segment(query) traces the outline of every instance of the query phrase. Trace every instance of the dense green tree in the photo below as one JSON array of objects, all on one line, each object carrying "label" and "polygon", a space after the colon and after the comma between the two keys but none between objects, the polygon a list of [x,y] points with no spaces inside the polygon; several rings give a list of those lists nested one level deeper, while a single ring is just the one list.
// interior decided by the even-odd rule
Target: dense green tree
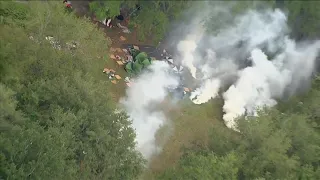
[{"label": "dense green tree", "polygon": [[256,178],[262,176],[267,179],[291,179],[294,171],[298,166],[298,161],[296,156],[292,156],[287,154],[292,146],[291,140],[283,129],[279,128],[279,124],[284,119],[276,112],[274,111],[269,113],[263,114],[262,113],[258,119],[252,119],[243,122],[250,124],[243,125],[240,131],[243,135],[243,139],[241,144],[238,148],[239,153],[242,153],[244,157],[243,156],[242,172],[245,177],[251,179]]},{"label": "dense green tree", "polygon": [[312,39],[316,37],[319,37],[320,21],[319,22],[320,16],[320,2],[318,1],[291,1],[285,0],[283,4],[283,8],[288,11],[288,23],[292,30],[292,35],[300,40],[301,39]]},{"label": "dense green tree", "polygon": [[[135,149],[135,133],[131,127],[131,123],[124,114],[114,114],[115,103],[111,102],[107,92],[109,87],[103,79],[101,72],[104,62],[99,61],[96,57],[108,47],[108,40],[104,38],[103,32],[99,31],[87,20],[78,19],[74,14],[65,13],[62,3],[54,2],[31,2],[24,4],[13,2],[1,2],[0,10],[2,18],[0,32],[1,41],[0,46],[0,84],[0,156],[1,160],[0,179],[136,179],[143,169],[143,158]],[[56,49],[46,40],[46,36],[51,36],[61,45],[61,50]],[[73,51],[66,44],[75,40],[77,45]]]},{"label": "dense green tree", "polygon": [[212,153],[209,153],[205,155],[192,152],[186,154],[180,162],[179,167],[167,170],[163,175],[159,177],[159,179],[170,180],[186,180],[184,179],[193,180],[213,180],[211,179],[220,180],[228,179],[230,180],[237,179],[238,167],[238,161],[237,156],[233,153],[228,154],[222,157],[219,157]]}]

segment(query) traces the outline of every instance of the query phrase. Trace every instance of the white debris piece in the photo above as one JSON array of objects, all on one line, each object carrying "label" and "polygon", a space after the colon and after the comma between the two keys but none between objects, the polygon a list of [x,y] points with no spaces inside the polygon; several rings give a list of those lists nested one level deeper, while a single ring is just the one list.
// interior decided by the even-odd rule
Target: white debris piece
[{"label": "white debris piece", "polygon": [[117,23],[117,26],[122,29],[122,32],[125,33],[131,33],[129,29],[127,27],[123,26],[119,23]]},{"label": "white debris piece", "polygon": [[174,71],[178,73],[178,70],[176,66],[173,68]]},{"label": "white debris piece", "polygon": [[133,61],[133,57],[129,55],[127,57],[127,62],[129,62]]},{"label": "white debris piece", "polygon": [[131,82],[129,77],[127,77],[123,80],[125,80],[125,82],[130,83]]},{"label": "white debris piece", "polygon": [[106,17],[104,20],[100,21],[102,24],[107,25],[106,22]]},{"label": "white debris piece", "polygon": [[107,23],[106,24],[109,28],[111,21],[111,20],[112,19],[108,19]]},{"label": "white debris piece", "polygon": [[184,71],[183,70],[183,66],[180,66],[179,69],[180,72]]},{"label": "white debris piece", "polygon": [[78,43],[73,41],[71,42],[67,42],[66,45],[69,50],[72,49],[73,49],[77,48],[78,44]]},{"label": "white debris piece", "polygon": [[178,66],[174,66],[173,69],[174,72],[179,74],[182,73],[183,67],[181,66],[180,65],[178,70]]},{"label": "white debris piece", "polygon": [[53,47],[54,48],[60,50],[61,50],[61,46],[58,41],[55,40],[54,37],[50,36],[46,36],[45,39],[49,41],[49,42]]}]

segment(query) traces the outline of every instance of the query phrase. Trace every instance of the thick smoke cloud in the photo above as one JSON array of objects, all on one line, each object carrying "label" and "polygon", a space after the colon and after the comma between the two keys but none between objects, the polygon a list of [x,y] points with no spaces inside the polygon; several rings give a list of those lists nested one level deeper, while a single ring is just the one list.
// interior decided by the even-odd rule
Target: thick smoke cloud
[{"label": "thick smoke cloud", "polygon": [[[300,88],[302,82],[309,82],[312,74],[314,70],[316,58],[319,52],[320,45],[319,41],[308,43],[298,44],[287,36],[289,32],[286,15],[278,9],[274,10],[266,10],[259,12],[255,10],[251,10],[238,17],[215,35],[210,35],[195,31],[194,34],[202,34],[204,40],[196,42],[187,38],[178,44],[178,49],[182,57],[182,63],[189,68],[193,77],[196,78],[196,71],[202,72],[202,78],[198,79],[202,84],[199,88],[192,92],[190,99],[196,104],[204,103],[217,96],[218,92],[227,89],[222,95],[224,99],[224,104],[223,108],[224,114],[223,118],[227,127],[237,130],[236,123],[236,119],[244,115],[256,115],[257,110],[264,107],[271,107],[277,104],[277,99],[292,95]],[[229,10],[225,8],[226,13]]]},{"label": "thick smoke cloud", "polygon": [[135,129],[137,135],[136,139],[137,143],[137,150],[139,150],[146,159],[150,159],[152,155],[160,150],[160,147],[157,146],[155,142],[155,135],[158,129],[165,124],[167,120],[165,114],[158,108],[156,108],[157,105],[163,102],[168,93],[168,88],[174,88],[178,86],[178,79],[167,72],[171,69],[167,63],[159,61],[153,63],[150,67],[149,71],[142,74],[139,77],[130,88],[127,89],[127,94],[126,98],[122,99],[121,103],[132,121],[133,128]]},{"label": "thick smoke cloud", "polygon": [[320,46],[319,42],[312,44],[310,44],[299,50],[296,46],[294,41],[287,39],[285,42],[285,50],[274,58],[273,60],[268,60],[266,55],[259,49],[252,50],[251,55],[252,67],[248,67],[238,72],[239,78],[236,83],[229,88],[223,95],[225,102],[223,109],[225,113],[223,117],[226,123],[229,128],[236,128],[235,123],[235,119],[240,116],[247,114],[248,115],[256,115],[256,110],[265,107],[272,107],[277,103],[276,99],[283,97],[286,92],[292,94],[296,91],[302,81],[309,81],[315,66],[315,62]]},{"label": "thick smoke cloud", "polygon": [[190,99],[196,104],[201,104],[206,102],[212,98],[215,98],[218,94],[219,89],[220,87],[220,83],[221,83],[219,79],[207,79],[201,87],[196,89],[196,90],[191,93]]},{"label": "thick smoke cloud", "polygon": [[289,71],[285,70],[281,72],[272,62],[268,60],[266,55],[259,49],[254,49],[251,53],[251,59],[253,62],[253,67],[248,67],[241,71],[239,71],[239,78],[236,83],[229,88],[223,95],[225,102],[223,109],[225,113],[223,117],[226,123],[229,128],[235,128],[235,124],[234,120],[238,117],[247,113],[251,115],[256,115],[255,112],[257,107],[263,107],[265,106],[270,107],[275,105],[276,101],[272,98],[272,87],[270,83],[274,83],[273,88],[278,89],[280,93],[281,93],[290,80]]},{"label": "thick smoke cloud", "polygon": [[186,41],[181,41],[178,45],[178,51],[181,53],[182,57],[182,65],[186,66],[190,71],[191,74],[193,78],[196,78],[196,71],[197,71],[195,66],[194,65],[195,58],[193,54],[197,46],[195,42],[191,40],[184,40]]},{"label": "thick smoke cloud", "polygon": [[[191,94],[190,100],[197,104],[205,103],[221,94],[224,100],[223,111],[223,119],[227,127],[237,130],[236,119],[245,115],[256,115],[257,110],[264,107],[271,107],[277,104],[277,100],[295,94],[305,83],[309,81],[314,70],[316,58],[319,53],[320,41],[302,43],[297,43],[287,36],[289,32],[286,15],[279,10],[264,9],[264,11],[250,10],[238,16],[232,16],[231,5],[225,6],[221,2],[210,8],[206,8],[190,20],[190,25],[184,24],[177,32],[181,38],[182,28],[187,34],[177,42],[169,44],[171,50],[176,49],[177,55],[174,60],[179,61],[188,70],[195,81],[200,84]],[[127,96],[121,102],[133,122],[133,126],[136,130],[137,136],[137,148],[147,160],[155,153],[159,152],[160,148],[156,143],[155,136],[158,129],[169,121],[157,105],[161,104],[168,94],[168,89],[179,87],[179,79],[167,72],[172,68],[164,62],[156,62],[151,66],[149,71],[139,76],[132,87],[127,89]],[[223,22],[219,30],[213,34],[206,32],[203,19],[211,22]],[[175,48],[171,48],[171,44],[175,44]]]}]

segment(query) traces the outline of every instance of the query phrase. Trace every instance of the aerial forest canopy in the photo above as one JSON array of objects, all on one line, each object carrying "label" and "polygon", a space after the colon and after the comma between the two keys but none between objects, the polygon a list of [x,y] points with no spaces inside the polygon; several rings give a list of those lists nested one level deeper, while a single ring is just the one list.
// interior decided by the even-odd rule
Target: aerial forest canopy
[{"label": "aerial forest canopy", "polygon": [[[97,57],[108,45],[103,33],[99,31],[87,20],[78,19],[72,14],[67,14],[61,4],[56,2],[31,2],[27,4],[1,1],[1,21],[0,78],[0,115],[1,119],[0,152],[1,165],[0,179],[126,179],[130,180],[136,178],[142,170],[143,161],[139,153],[135,152],[134,143],[135,134],[130,126],[130,122],[124,114],[113,114],[115,103],[110,100],[107,83],[101,79],[101,66],[103,62],[99,61]],[[50,42],[46,40],[46,36],[51,36],[57,40],[61,46],[61,50],[52,48]],[[65,44],[76,40],[78,47],[71,52]]]},{"label": "aerial forest canopy", "polygon": [[[172,166],[167,166],[163,171],[151,172],[144,177],[146,161],[135,148],[135,132],[126,114],[115,112],[116,104],[111,97],[111,85],[106,82],[101,69],[105,62],[99,59],[110,45],[103,32],[86,18],[79,18],[63,9],[60,2],[42,1],[18,2],[0,1],[0,8],[0,167],[0,179],[91,179],[131,180],[136,179],[173,179],[184,180],[195,179],[199,180],[246,179],[294,179],[307,180],[320,179],[320,75],[314,76],[310,90],[279,104],[273,108],[261,111],[258,117],[250,117],[249,120],[239,119],[239,133],[229,130],[221,123],[210,129],[208,136],[208,143],[199,145],[196,141],[192,145],[183,149],[182,157]],[[91,2],[90,7],[98,18],[115,17],[120,13],[121,5],[135,11],[138,3],[140,9],[131,14],[131,23],[136,24],[142,40],[151,35],[158,41],[169,31],[170,23],[183,17],[184,11],[194,7],[191,1],[136,1]],[[292,30],[291,34],[295,39],[302,40],[320,38],[320,6],[319,1],[271,1],[266,1],[267,6],[280,7],[288,12],[288,23]],[[214,33],[224,26],[225,22],[213,21],[209,16],[206,26],[210,33]],[[257,5],[249,1],[234,5],[234,14],[241,13],[249,7]],[[197,110],[187,112],[186,116],[194,117],[196,122],[201,124],[200,106]],[[191,106],[187,104],[180,109]]]}]

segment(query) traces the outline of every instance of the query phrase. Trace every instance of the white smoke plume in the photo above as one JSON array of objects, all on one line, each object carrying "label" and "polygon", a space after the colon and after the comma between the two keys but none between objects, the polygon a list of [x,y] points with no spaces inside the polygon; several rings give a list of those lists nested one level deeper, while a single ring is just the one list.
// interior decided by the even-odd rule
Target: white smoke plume
[{"label": "white smoke plume", "polygon": [[199,62],[199,56],[196,51],[197,45],[201,39],[202,39],[205,32],[205,28],[203,27],[203,23],[201,18],[202,16],[206,16],[208,13],[208,11],[202,11],[200,16],[197,16],[190,22],[192,26],[188,27],[188,29],[190,32],[185,38],[184,40],[180,41],[177,45],[177,51],[178,51],[180,55],[180,59],[183,65],[188,68],[192,76],[192,77],[196,79],[196,76],[197,70],[194,64],[198,62]]},{"label": "white smoke plume", "polygon": [[193,103],[197,104],[201,104],[206,102],[212,98],[215,98],[218,94],[218,93],[220,86],[220,80],[218,79],[208,79],[201,87],[192,92],[190,98],[193,102]]},{"label": "white smoke plume", "polygon": [[209,39],[215,50],[224,50],[230,53],[237,49],[235,47],[239,42],[244,41],[245,43],[243,49],[249,51],[261,44],[267,43],[269,50],[274,50],[281,46],[281,43],[277,43],[277,40],[281,40],[284,35],[288,32],[288,28],[286,22],[287,18],[283,12],[277,9],[275,10],[268,10],[264,12],[260,12],[253,10],[248,11],[247,13],[241,16],[235,17],[234,24],[231,24],[227,29],[223,29],[215,36]]},{"label": "white smoke plume", "polygon": [[239,78],[234,86],[233,84],[223,95],[225,100],[225,103],[223,109],[225,113],[224,118],[226,125],[230,128],[236,129],[235,119],[238,117],[246,114],[255,116],[258,109],[265,107],[272,107],[277,103],[275,98],[281,98],[285,92],[292,93],[298,88],[300,82],[304,80],[310,80],[318,53],[320,48],[320,41],[310,44],[299,50],[297,49],[294,41],[287,39],[285,45],[285,50],[272,60],[268,60],[266,55],[259,49],[254,49],[251,53],[251,59],[253,63],[253,67],[248,67],[239,72]]},{"label": "white smoke plume", "polygon": [[196,67],[193,65],[195,57],[194,56],[194,52],[197,46],[195,42],[190,40],[184,40],[186,41],[181,41],[178,45],[178,51],[181,53],[182,57],[182,64],[187,67],[190,71],[191,74],[193,78],[196,78]]},{"label": "white smoke plume", "polygon": [[254,49],[251,53],[251,58],[253,62],[253,67],[248,67],[243,70],[239,72],[239,78],[236,83],[237,84],[231,86],[223,95],[225,102],[223,108],[225,113],[223,117],[227,127],[235,129],[236,128],[236,124],[234,120],[238,117],[245,114],[246,112],[251,115],[256,115],[255,113],[257,108],[266,106],[270,107],[276,104],[276,101],[272,97],[272,87],[270,83],[274,83],[273,88],[280,89],[280,91],[283,91],[285,86],[287,85],[290,80],[289,72],[285,70],[281,71],[270,61],[268,60],[266,55],[259,49]]},{"label": "white smoke plume", "polygon": [[137,143],[137,148],[147,160],[155,153],[159,152],[160,148],[156,145],[155,140],[155,135],[158,129],[165,124],[167,120],[165,114],[160,110],[156,108],[157,105],[163,102],[168,93],[168,88],[173,88],[178,86],[178,80],[173,76],[168,73],[170,67],[167,63],[159,61],[155,61],[150,67],[149,71],[142,74],[136,79],[134,83],[131,87],[127,89],[127,96],[120,101],[123,105],[130,118],[132,119],[133,125],[137,135],[136,139]]},{"label": "white smoke plume", "polygon": [[[182,61],[189,69],[193,76],[199,69],[203,74],[202,85],[192,93],[191,100],[196,104],[204,103],[217,96],[219,88],[231,86],[222,94],[225,102],[223,108],[224,114],[223,118],[227,127],[237,130],[236,123],[237,118],[244,115],[256,115],[257,110],[263,107],[273,107],[277,102],[276,100],[281,98],[285,95],[293,95],[301,85],[301,82],[308,82],[314,70],[316,58],[319,53],[320,41],[310,43],[298,44],[287,37],[289,30],[287,26],[287,19],[285,14],[281,11],[277,9],[275,10],[266,10],[259,12],[255,10],[251,10],[240,16],[236,17],[234,22],[225,28],[220,30],[216,35],[202,35],[206,40],[194,42],[183,40],[178,46],[180,53],[185,55]],[[195,65],[190,69],[190,62],[194,62],[195,56],[202,66]],[[206,55],[199,59],[200,50],[205,51]],[[264,53],[270,53],[276,56],[271,59]],[[231,83],[227,84],[227,80],[233,79]]]}]

